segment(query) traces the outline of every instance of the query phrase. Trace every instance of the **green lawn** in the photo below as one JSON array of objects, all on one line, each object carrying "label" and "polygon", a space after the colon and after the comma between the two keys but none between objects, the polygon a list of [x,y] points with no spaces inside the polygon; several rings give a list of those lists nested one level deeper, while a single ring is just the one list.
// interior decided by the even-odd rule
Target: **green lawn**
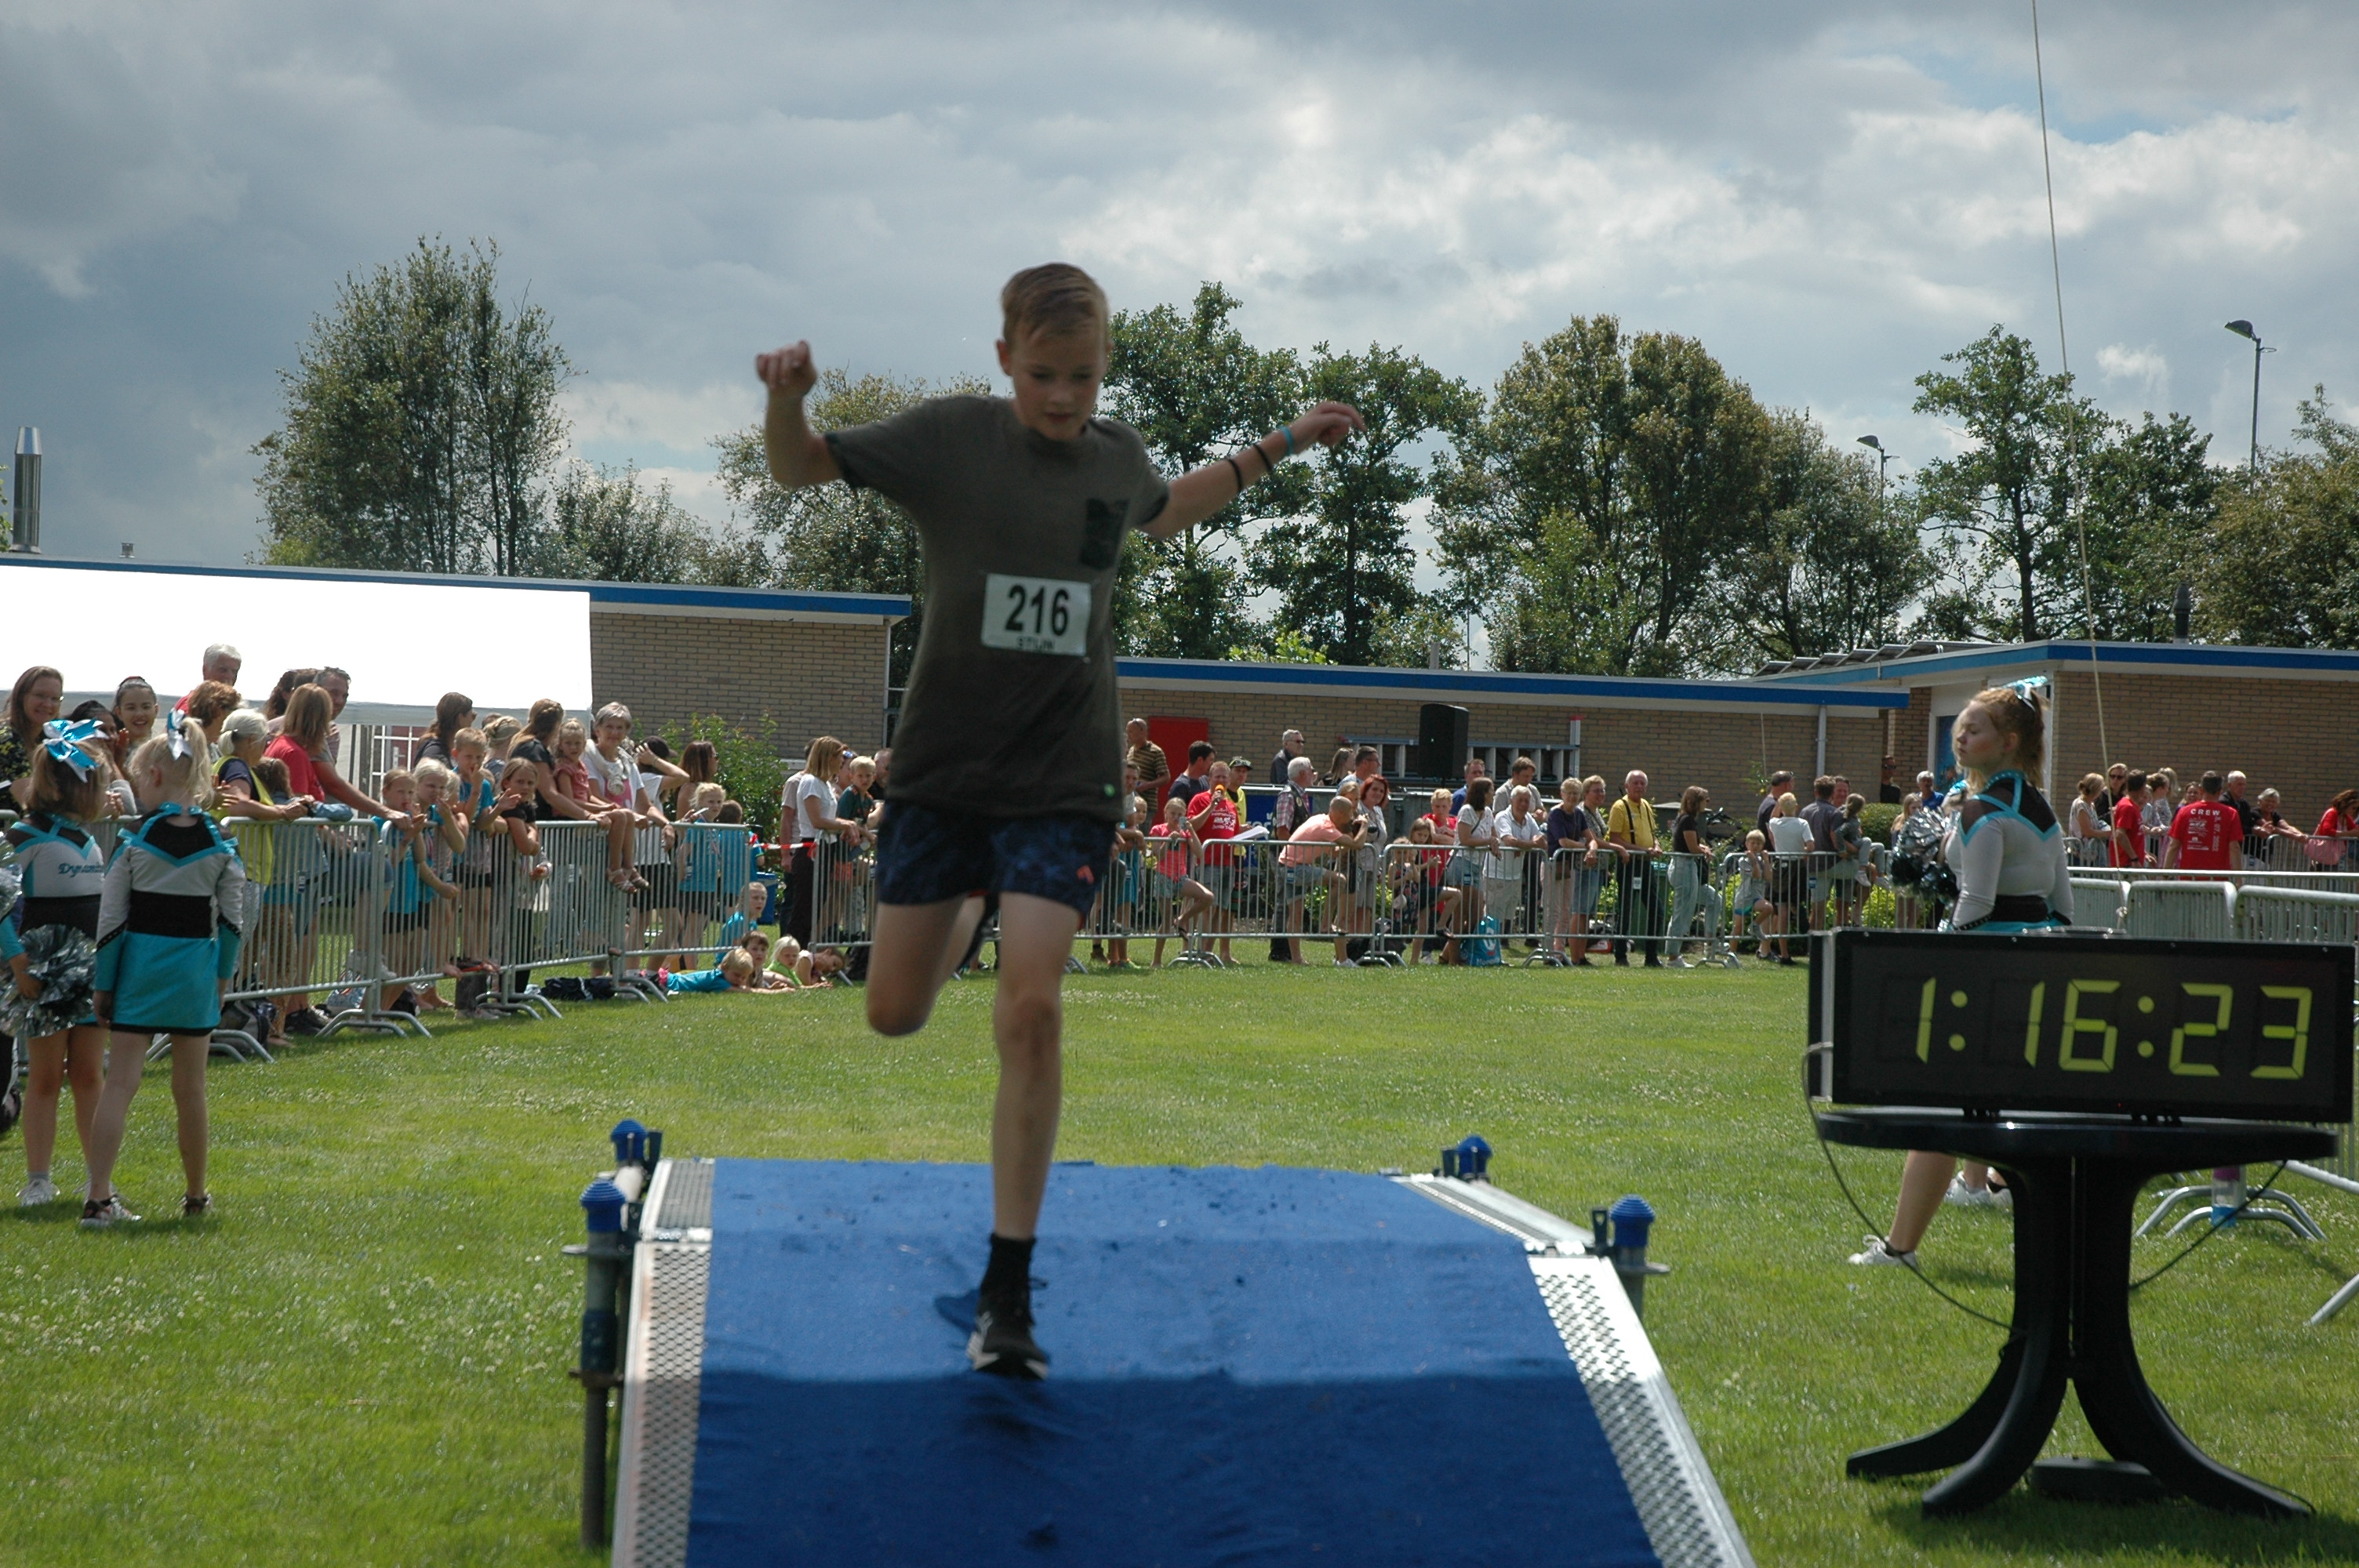
[{"label": "green lawn", "polygon": [[[865,1033],[855,991],[776,1001],[727,998],[577,1008],[563,1022],[451,1027],[431,1044],[347,1039],[304,1046],[276,1066],[216,1066],[212,1092],[217,1219],[83,1235],[69,1205],[0,1216],[0,1339],[8,1418],[0,1424],[0,1561],[33,1563],[573,1563],[580,1400],[570,1380],[581,1269],[557,1250],[581,1232],[575,1199],[622,1114],[664,1129],[673,1154],[975,1160],[985,1153],[990,981],[954,984],[928,1032],[897,1042]],[[1419,1169],[1469,1130],[1491,1141],[1500,1185],[1570,1216],[1636,1191],[1661,1212],[1654,1254],[1677,1271],[1649,1288],[1647,1326],[1756,1556],[1765,1563],[2173,1563],[2359,1561],[2359,1310],[2321,1330],[2302,1320],[2359,1262],[2359,1203],[2315,1193],[2330,1242],[2313,1249],[2265,1230],[2220,1238],[2137,1300],[2149,1374],[2186,1429],[2213,1454],[2320,1505],[2309,1524],[2260,1525],[2175,1504],[2131,1510],[2052,1504],[2024,1492],[1967,1521],[1923,1522],[1909,1484],[1846,1482],[1845,1452],[1927,1429],[1963,1406],[1988,1372],[1999,1338],[1897,1272],[1844,1267],[1862,1228],[1828,1179],[1798,1094],[1802,994],[1799,972],[1289,971],[1258,968],[1069,981],[1067,1156],[1107,1162],[1263,1162]],[[1984,1310],[2005,1316],[2008,1227],[2004,1216],[1948,1212],[1927,1249],[1937,1276]],[[135,1208],[163,1214],[179,1188],[162,1079],[142,1094],[119,1181]],[[1889,1206],[1897,1160],[1846,1153],[1855,1188],[1878,1215]],[[2098,1453],[2069,1400],[2056,1451]],[[16,1141],[0,1148],[8,1189],[22,1178]]]}]

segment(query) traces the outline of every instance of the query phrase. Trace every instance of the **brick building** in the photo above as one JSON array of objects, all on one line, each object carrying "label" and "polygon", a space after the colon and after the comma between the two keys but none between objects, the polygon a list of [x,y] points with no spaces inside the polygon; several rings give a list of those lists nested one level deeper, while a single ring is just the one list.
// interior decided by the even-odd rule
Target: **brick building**
[{"label": "brick building", "polygon": [[713,714],[755,734],[772,728],[783,754],[799,752],[810,737],[831,732],[859,750],[872,751],[885,740],[889,629],[910,611],[910,600],[897,596],[589,583],[589,649],[593,702],[623,701],[645,727],[659,728],[694,714]]},{"label": "brick building", "polygon": [[1647,771],[1658,798],[1674,798],[1687,784],[1703,784],[1723,805],[1750,805],[1749,784],[1781,767],[1803,774],[1834,772],[1872,791],[1894,715],[1907,708],[1907,694],[1883,690],[1810,689],[1752,680],[1684,680],[1125,658],[1117,664],[1126,713],[1147,719],[1159,745],[1181,754],[1189,739],[1208,739],[1222,757],[1241,754],[1254,760],[1257,784],[1287,728],[1301,730],[1309,754],[1323,767],[1332,748],[1345,741],[1379,745],[1388,776],[1411,774],[1422,704],[1445,701],[1469,708],[1471,747],[1501,777],[1513,755],[1531,755],[1545,784],[1572,773],[1605,775],[1615,787],[1632,767]]},{"label": "brick building", "polygon": [[[1747,678],[1677,680],[1125,658],[1117,662],[1126,712],[1149,719],[1168,751],[1198,738],[1256,761],[1257,784],[1284,730],[1299,729],[1316,762],[1344,741],[1383,747],[1387,773],[1408,776],[1422,703],[1449,701],[1471,710],[1471,742],[1498,774],[1513,754],[1532,754],[1544,779],[1646,769],[1660,799],[1701,783],[1724,805],[1743,804],[1750,783],[1775,769],[1839,773],[1872,790],[1882,755],[1897,757],[1904,775],[1949,766],[1949,722],[1976,689],[2032,676],[2050,681],[2052,742],[2045,787],[2057,797],[2111,761],[2194,774],[2235,767],[2283,793],[2288,815],[2307,825],[2337,790],[2359,784],[2359,652],[2054,641],[2019,645],[1914,643],[1774,665]],[[353,673],[348,724],[396,727],[427,722],[442,690],[465,690],[482,711],[520,712],[536,697],[553,696],[579,713],[619,698],[651,730],[701,713],[774,738],[783,756],[826,731],[866,751],[886,739],[888,637],[911,606],[895,596],[62,559],[3,554],[0,584],[0,681],[36,663],[62,668],[69,699],[111,696],[123,676],[144,674],[168,702],[193,681],[204,645],[229,641],[245,653],[244,687],[257,702],[282,667],[334,663]]]},{"label": "brick building", "polygon": [[2269,786],[2281,790],[2288,816],[2308,827],[2333,795],[2359,782],[2359,652],[2155,643],[2053,641],[2035,643],[1867,650],[1767,666],[1758,684],[1794,690],[1905,692],[1909,705],[1897,719],[1896,753],[1915,767],[1950,768],[1949,723],[1976,690],[2036,676],[2050,681],[2050,744],[2045,792],[2068,799],[2081,777],[2118,761],[2135,768],[2173,767],[2184,783],[2209,770],[2246,772],[2254,793]]}]

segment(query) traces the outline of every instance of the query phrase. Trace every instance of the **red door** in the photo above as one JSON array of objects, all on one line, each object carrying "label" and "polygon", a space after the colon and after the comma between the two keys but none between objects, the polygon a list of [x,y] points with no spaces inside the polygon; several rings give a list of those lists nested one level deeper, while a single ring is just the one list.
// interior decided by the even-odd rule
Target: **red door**
[{"label": "red door", "polygon": [[[1163,750],[1174,776],[1185,770],[1189,748],[1196,742],[1209,741],[1209,719],[1199,718],[1151,716],[1147,719],[1150,741]],[[1159,822],[1169,783],[1168,779],[1156,786],[1151,802],[1154,821]]]}]

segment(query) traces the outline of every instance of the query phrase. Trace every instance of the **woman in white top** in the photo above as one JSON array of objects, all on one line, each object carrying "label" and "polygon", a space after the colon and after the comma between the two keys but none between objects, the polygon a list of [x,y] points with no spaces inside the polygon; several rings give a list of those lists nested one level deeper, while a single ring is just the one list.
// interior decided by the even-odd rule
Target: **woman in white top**
[{"label": "woman in white top", "polygon": [[1774,914],[1772,933],[1778,944],[1777,964],[1792,966],[1791,937],[1802,934],[1810,860],[1815,839],[1809,823],[1799,816],[1797,795],[1789,791],[1780,795],[1767,827],[1772,861],[1771,894]]},{"label": "woman in white top", "polygon": [[2110,858],[2112,829],[2101,802],[2106,783],[2103,775],[2091,773],[2079,781],[2078,793],[2069,810],[2070,857],[2074,864],[2105,865]]},{"label": "woman in white top", "polygon": [[816,861],[821,834],[839,834],[851,825],[834,816],[836,795],[831,784],[843,759],[844,748],[841,740],[824,735],[814,740],[807,752],[806,767],[786,780],[782,795],[782,840],[788,847],[788,922],[784,931],[806,949],[811,946],[815,913]]},{"label": "woman in white top", "polygon": [[1470,781],[1463,806],[1455,818],[1454,837],[1457,849],[1445,873],[1445,885],[1461,888],[1463,892],[1461,930],[1471,935],[1483,915],[1483,856],[1478,853],[1495,847],[1496,816],[1490,805],[1494,784],[1487,777]]},{"label": "woman in white top", "polygon": [[[1943,857],[1956,871],[1960,893],[1948,930],[2018,933],[2070,925],[2073,911],[2069,865],[2060,825],[2047,801],[2029,781],[2040,769],[2044,752],[2044,717],[2031,701],[2010,687],[1980,692],[1962,711],[1953,728],[1953,752],[1965,773],[1965,800],[1943,844]],[[1972,1163],[1961,1170],[1956,1157],[1930,1150],[1908,1154],[1894,1220],[1886,1238],[1867,1237],[1865,1249],[1851,1259],[1855,1264],[1914,1264],[1917,1247],[1944,1201],[1977,1206],[2007,1206],[2007,1195],[1989,1184],[1989,1167]]]}]

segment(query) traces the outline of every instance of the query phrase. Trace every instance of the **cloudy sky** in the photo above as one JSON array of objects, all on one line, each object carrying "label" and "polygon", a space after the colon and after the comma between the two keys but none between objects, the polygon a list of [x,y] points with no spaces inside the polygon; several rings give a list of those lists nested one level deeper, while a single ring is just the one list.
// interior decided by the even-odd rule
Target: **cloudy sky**
[{"label": "cloudy sky", "polygon": [[[1264,345],[1396,343],[1485,385],[1521,345],[1589,312],[1697,336],[1767,402],[1810,406],[1839,439],[1876,431],[1906,465],[1951,447],[1951,434],[1908,412],[1912,378],[1996,320],[2056,351],[2027,4],[1367,4],[1340,8],[1209,5],[417,4],[378,8],[197,0],[167,7],[0,5],[0,426],[39,425],[48,451],[44,541],[51,554],[234,562],[255,546],[253,443],[277,425],[279,373],[347,273],[395,260],[422,234],[496,239],[508,284],[548,308],[580,373],[568,395],[580,453],[670,474],[683,501],[718,517],[708,438],[753,416],[752,353],[807,335],[825,362],[933,376],[989,370],[996,285],[1016,266],[1058,257],[1092,267],[1123,307],[1180,299],[1216,277],[1245,299],[1244,327]],[[2264,441],[2283,440],[2301,391],[2359,399],[2351,306],[2359,227],[2359,6],[2049,1],[2042,13],[2071,365],[2112,409],[2179,408],[2217,434],[2216,457],[2244,454],[2252,353],[2220,323],[2247,316],[2273,343],[2259,411]]]}]

